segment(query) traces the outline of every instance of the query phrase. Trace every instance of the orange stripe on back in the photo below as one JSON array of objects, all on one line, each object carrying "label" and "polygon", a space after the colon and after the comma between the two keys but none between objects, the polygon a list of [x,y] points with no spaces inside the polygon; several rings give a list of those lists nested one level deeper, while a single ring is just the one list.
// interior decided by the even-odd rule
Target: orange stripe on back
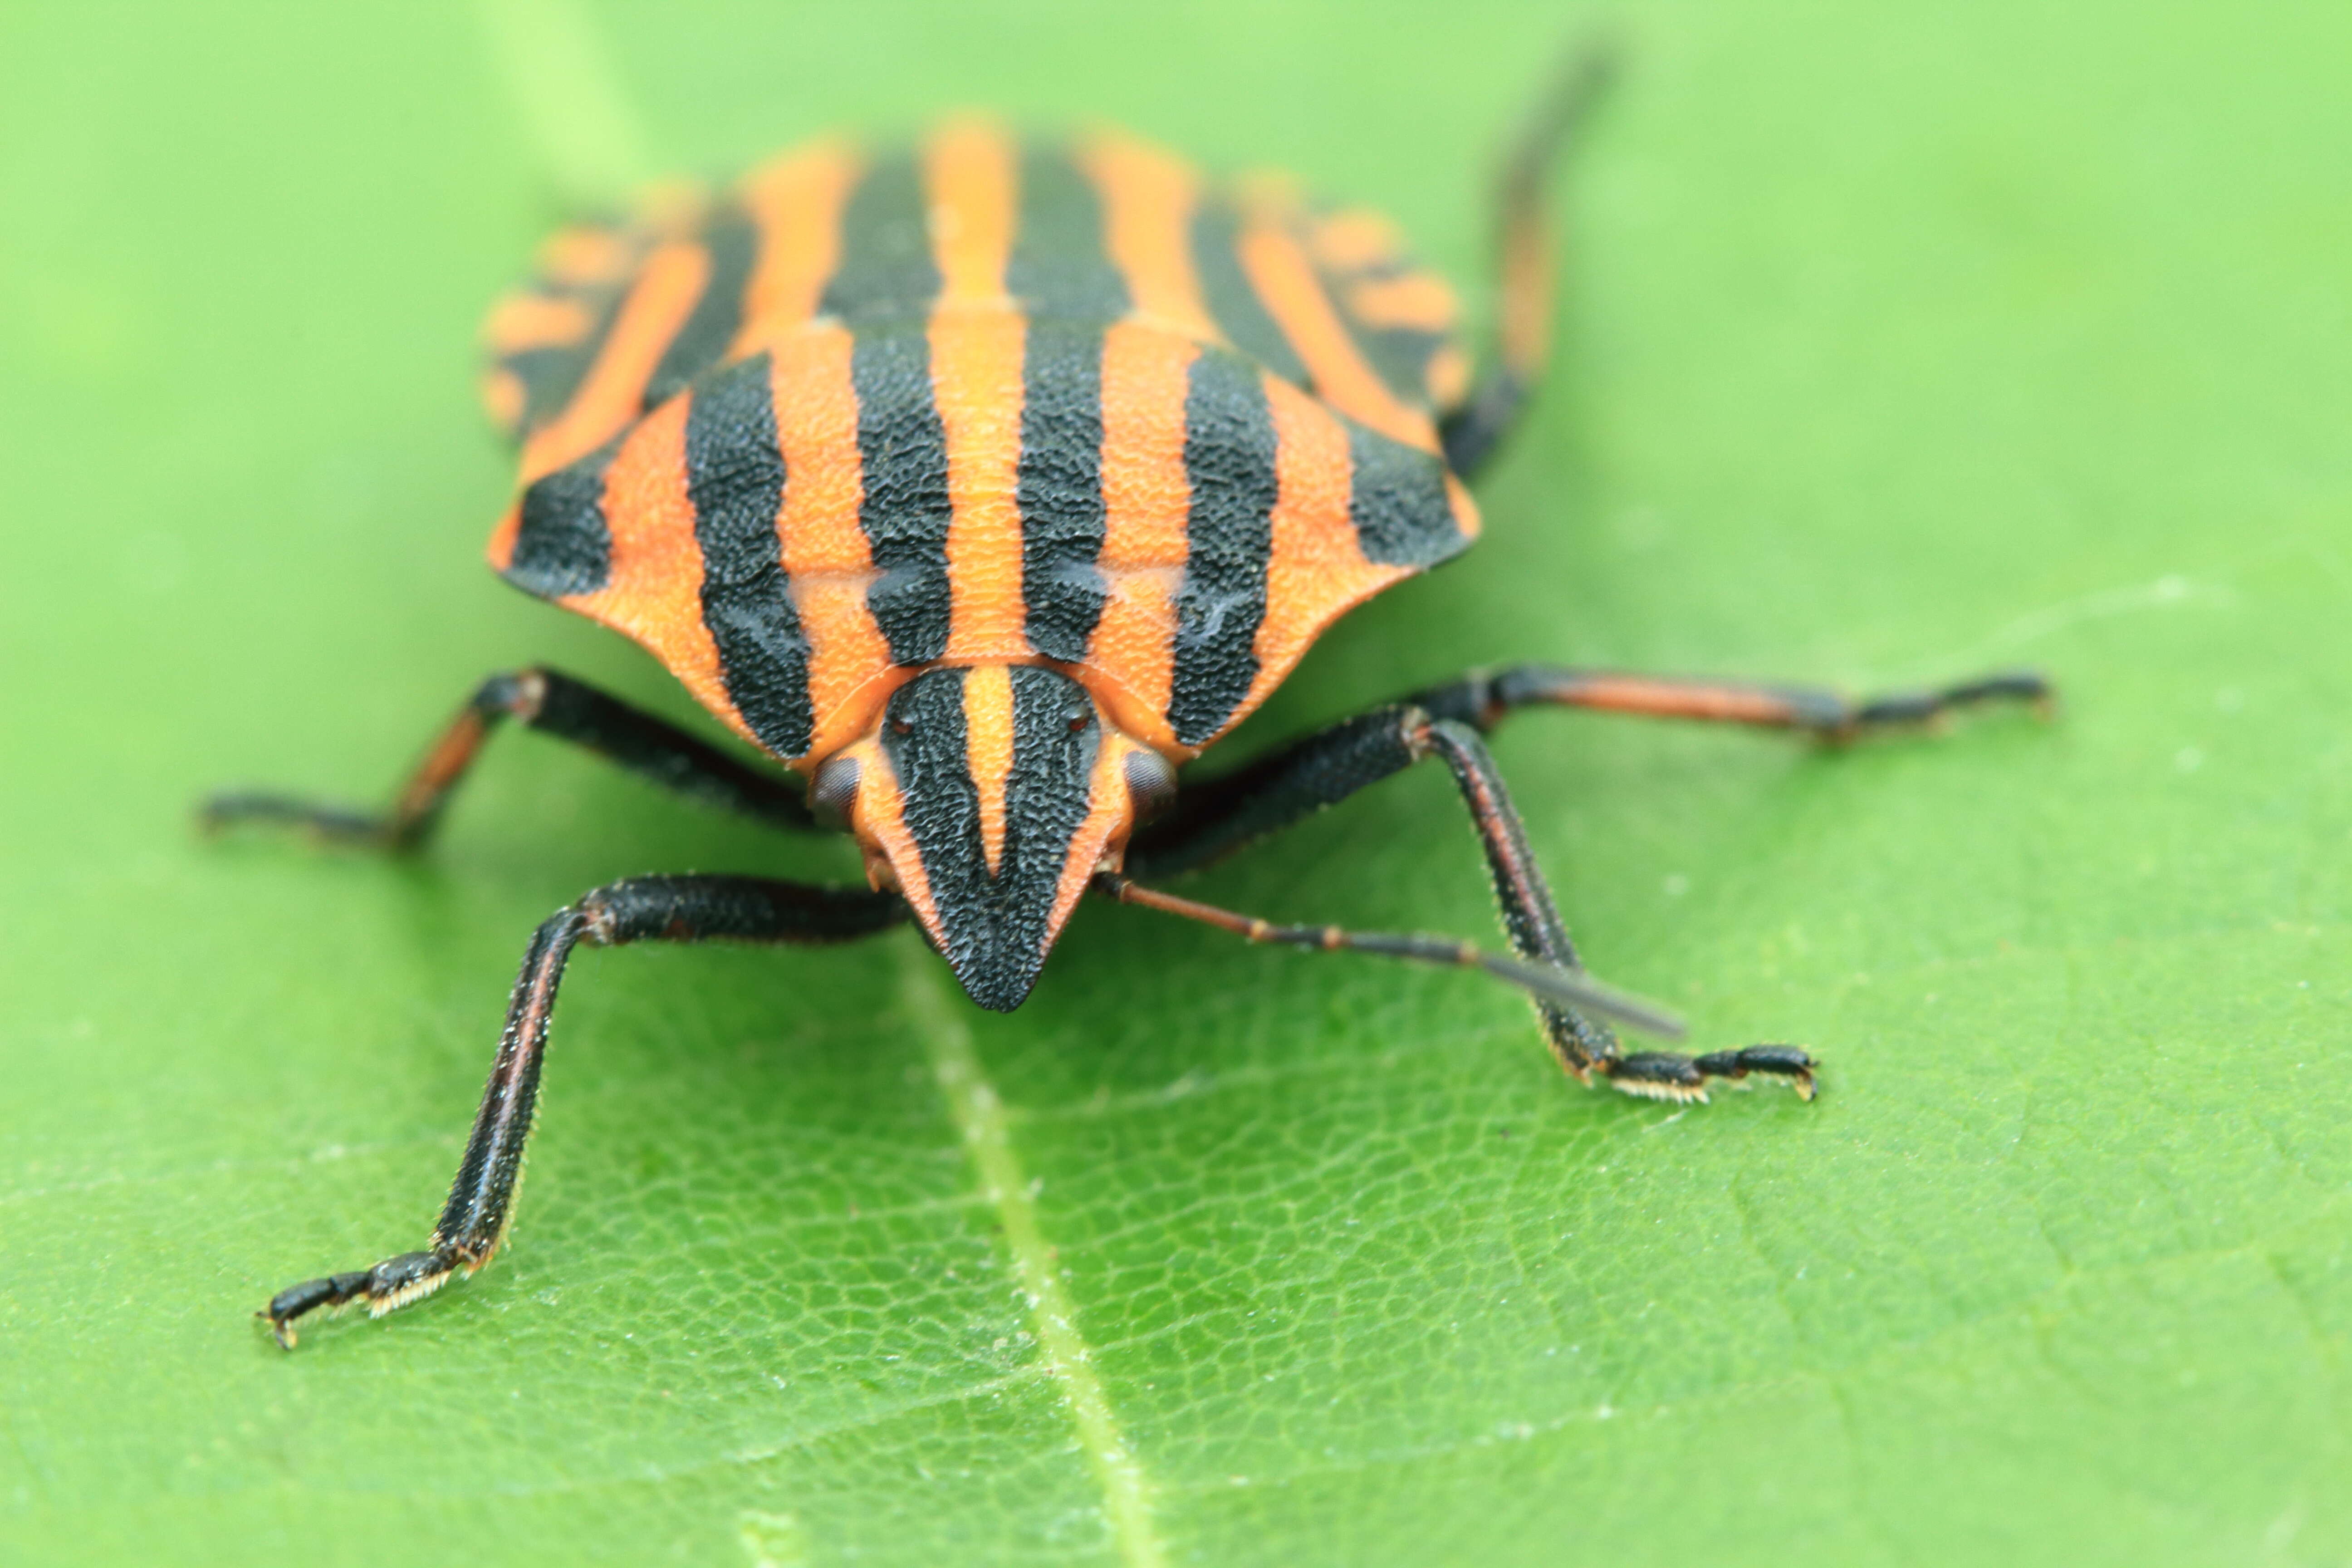
[{"label": "orange stripe on back", "polygon": [[528,393],[521,378],[511,371],[501,367],[495,367],[483,374],[479,383],[479,393],[485,408],[494,424],[509,432],[519,426],[526,411]]},{"label": "orange stripe on back", "polygon": [[1482,530],[1482,518],[1474,499],[1458,477],[1449,471],[1444,475],[1444,485],[1450,510],[1458,531],[1466,540],[1476,540]]},{"label": "orange stripe on back", "polygon": [[502,575],[510,568],[514,550],[519,541],[521,515],[520,500],[519,496],[507,509],[494,527],[486,547],[486,559],[493,571]]},{"label": "orange stripe on back", "polygon": [[1307,369],[1318,394],[1343,412],[1375,430],[1430,452],[1439,450],[1434,426],[1427,416],[1401,403],[1364,360],[1318,280],[1312,264],[1287,225],[1287,202],[1262,184],[1243,190],[1242,198],[1249,217],[1237,244],[1239,257],[1253,289]]},{"label": "orange stripe on back", "polygon": [[760,232],[759,259],[746,289],[742,329],[728,354],[731,359],[755,340],[812,317],[839,258],[841,216],[860,168],[860,160],[846,143],[829,140],[767,163],[746,176],[740,185],[740,198]]},{"label": "orange stripe on back", "polygon": [[943,309],[932,317],[929,332],[934,397],[945,437],[951,515],[945,545],[952,616],[943,657],[950,660],[1028,657],[1023,590],[1022,523],[1017,502],[1025,321],[1007,310],[960,311]]},{"label": "orange stripe on back", "polygon": [[521,292],[506,295],[496,303],[483,328],[483,343],[494,354],[503,356],[539,347],[558,346],[578,342],[593,328],[594,321],[587,308],[577,300],[537,293]]},{"label": "orange stripe on back", "polygon": [[710,269],[707,254],[699,245],[677,240],[658,247],[648,258],[576,395],[556,417],[530,437],[523,447],[520,479],[523,486],[590,453],[639,416],[644,390],[666,349],[694,309]]},{"label": "orange stripe on back", "polygon": [[949,121],[929,139],[923,150],[923,181],[933,257],[942,280],[938,303],[946,306],[997,301],[1004,299],[1004,276],[1015,220],[1016,153],[1006,134],[990,121],[971,119]]},{"label": "orange stripe on back", "polygon": [[1028,657],[1017,476],[1020,449],[1025,320],[1004,296],[1004,279],[1016,220],[1014,147],[1002,131],[985,121],[965,121],[945,125],[924,147],[923,172],[934,258],[943,283],[929,325],[933,395],[945,439],[951,515],[945,547],[952,612],[944,658],[953,660]]},{"label": "orange stripe on back", "polygon": [[1014,758],[1013,700],[1009,667],[994,664],[971,668],[966,674],[962,690],[968,769],[976,790],[980,829],[986,863],[992,877],[999,875],[1005,836],[1007,786]]},{"label": "orange stripe on back", "polygon": [[551,282],[572,286],[615,282],[625,277],[635,258],[635,248],[629,237],[620,230],[603,225],[582,225],[556,231],[541,246],[537,259],[538,269]]},{"label": "orange stripe on back", "polygon": [[1357,272],[1393,259],[1402,250],[1402,237],[1394,223],[1384,215],[1366,208],[1350,208],[1327,215],[1314,222],[1309,238],[1316,258],[1327,268]]},{"label": "orange stripe on back", "polygon": [[1473,371],[1469,357],[1457,343],[1448,342],[1438,347],[1431,355],[1425,370],[1425,384],[1429,397],[1437,408],[1450,412],[1466,401],[1471,388]]},{"label": "orange stripe on back", "polygon": [[669,668],[704,707],[758,744],[726,689],[716,646],[701,616],[703,565],[688,486],[684,439],[689,398],[674,399],[641,422],[622,445],[605,475],[604,509],[611,536],[610,585],[593,593],[565,597],[558,602],[638,641]]},{"label": "orange stripe on back", "polygon": [[1126,282],[1135,319],[1202,342],[1222,342],[1203,300],[1191,252],[1189,229],[1198,201],[1198,179],[1189,166],[1164,153],[1118,135],[1107,134],[1088,139],[1077,151],[1076,160],[1097,189],[1104,205],[1106,250]]},{"label": "orange stripe on back", "polygon": [[1321,633],[1346,610],[1415,571],[1411,566],[1375,564],[1363,557],[1350,513],[1352,464],[1347,427],[1312,397],[1271,374],[1263,377],[1276,437],[1277,500],[1271,513],[1271,550],[1266,576],[1266,611],[1254,643],[1261,670],[1233,721],[1253,710],[1286,677]]},{"label": "orange stripe on back", "polygon": [[1173,676],[1174,597],[1188,558],[1187,524],[1192,495],[1184,458],[1189,369],[1199,350],[1190,339],[1128,321],[1106,331],[1101,376],[1103,437],[1100,469],[1105,508],[1105,538],[1097,560],[1108,594],[1088,649],[1087,679],[1118,727],[1164,751],[1181,752],[1166,717]]},{"label": "orange stripe on back", "polygon": [[1458,312],[1453,291],[1442,279],[1427,272],[1413,272],[1392,278],[1361,279],[1346,289],[1346,302],[1350,314],[1362,324],[1372,329],[1404,329],[1433,332],[1450,331]]},{"label": "orange stripe on back", "polygon": [[814,726],[809,758],[822,759],[867,728],[874,711],[894,686],[887,646],[866,605],[866,592],[876,574],[858,514],[864,493],[857,443],[857,405],[851,377],[852,335],[838,324],[807,324],[772,342],[772,394],[787,479],[780,526],[783,564],[803,634],[810,643],[809,679]]}]

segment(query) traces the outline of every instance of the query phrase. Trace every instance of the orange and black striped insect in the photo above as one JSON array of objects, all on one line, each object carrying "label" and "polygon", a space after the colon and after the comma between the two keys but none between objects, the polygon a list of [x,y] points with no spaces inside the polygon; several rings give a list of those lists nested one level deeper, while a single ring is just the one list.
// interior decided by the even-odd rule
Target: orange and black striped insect
[{"label": "orange and black striped insect", "polygon": [[[1201,783],[1180,772],[1261,703],[1340,614],[1468,548],[1480,523],[1465,485],[1515,421],[1547,354],[1552,266],[1544,186],[1604,72],[1591,52],[1564,73],[1508,158],[1500,191],[1498,344],[1483,372],[1465,351],[1453,297],[1374,213],[1315,205],[1270,176],[1214,184],[1160,151],[1114,134],[1024,142],[982,120],[954,121],[905,150],[823,142],[757,169],[727,195],[557,234],[533,282],[491,313],[487,402],[522,448],[519,499],[492,535],[490,562],[510,584],[620,630],[651,649],[709,710],[786,771],[759,769],[551,669],[490,678],[443,734],[388,813],[369,815],[251,793],[212,800],[207,821],[268,820],[395,851],[420,847],[490,729],[512,717],[695,797],[788,828],[846,831],[864,850],[869,888],[848,889],[736,876],[638,876],[593,890],[544,922],[529,944],[486,1093],[445,1211],[425,1249],[285,1289],[264,1313],[284,1344],[305,1312],[360,1300],[382,1314],[488,1262],[508,1225],[558,983],[574,946],[716,940],[808,943],[859,937],[912,919],[981,1007],[1017,1007],[1080,897],[1090,890],[1271,942],[1478,966],[1528,991],[1562,1065],[1638,1095],[1700,1100],[1709,1079],[1774,1075],[1811,1094],[1813,1058],[1784,1045],[1697,1056],[1622,1051],[1604,1018],[1673,1034],[1673,1020],[1586,977],[1481,735],[1521,706],[1552,704],[1779,727],[1838,740],[1994,698],[2042,699],[2042,682],[2020,673],[1861,704],[1813,689],[1519,666],[1431,687]],[[1452,772],[1484,845],[1514,957],[1445,940],[1272,924],[1149,889],[1431,757]]]}]

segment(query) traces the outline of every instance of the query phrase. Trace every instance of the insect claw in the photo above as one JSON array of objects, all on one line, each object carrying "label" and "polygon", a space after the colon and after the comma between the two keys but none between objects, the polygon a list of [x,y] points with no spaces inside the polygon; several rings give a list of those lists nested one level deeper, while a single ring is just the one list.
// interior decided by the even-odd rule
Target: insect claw
[{"label": "insect claw", "polygon": [[1705,1103],[1706,1100],[1706,1073],[1700,1064],[1691,1058],[1675,1053],[1642,1052],[1622,1057],[1603,1066],[1612,1087],[1624,1093],[1641,1098],[1680,1103]]}]

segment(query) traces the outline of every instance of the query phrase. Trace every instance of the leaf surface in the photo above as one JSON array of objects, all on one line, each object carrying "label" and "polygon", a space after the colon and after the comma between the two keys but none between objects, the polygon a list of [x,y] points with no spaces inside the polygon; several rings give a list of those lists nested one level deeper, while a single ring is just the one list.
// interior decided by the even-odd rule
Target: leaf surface
[{"label": "leaf surface", "polygon": [[[467,1554],[497,1563],[2320,1563],[2349,1555],[2352,892],[2352,353],[2343,8],[1966,7],[1623,7],[1631,66],[1573,184],[1559,375],[1487,485],[1481,548],[1348,619],[1238,739],[1237,752],[1471,665],[1524,658],[1898,686],[2030,662],[2061,678],[2067,708],[1832,754],[1752,735],[1532,714],[1497,749],[1595,971],[1686,1010],[1702,1047],[1797,1038],[1831,1064],[1819,1103],[1762,1091],[1681,1114],[1563,1083],[1513,998],[1468,976],[1249,948],[1129,909],[1085,910],[1020,1014],[979,1016],[911,940],[798,954],[651,949],[583,956],[565,994],[519,1229],[494,1269],[385,1322],[323,1325],[284,1357],[246,1317],[277,1286],[418,1242],[458,1152],[524,936],[580,889],[632,871],[720,868],[851,879],[855,857],[695,814],[534,736],[500,738],[428,859],[407,867],[188,831],[196,795],[237,781],[373,797],[484,671],[544,659],[688,717],[649,660],[490,580],[478,555],[508,477],[469,401],[474,320],[595,166],[721,170],[835,122],[888,127],[979,100],[1043,121],[1111,117],[1218,165],[1271,162],[1394,212],[1458,278],[1478,275],[1483,160],[1563,26],[1547,6],[1294,5],[506,5],[467,7],[19,7],[0,27],[0,376],[9,510],[0,556],[0,1540],[22,1561],[213,1563]],[[1488,935],[1476,851],[1442,778],[1406,776],[1191,885],[1266,916]]]}]

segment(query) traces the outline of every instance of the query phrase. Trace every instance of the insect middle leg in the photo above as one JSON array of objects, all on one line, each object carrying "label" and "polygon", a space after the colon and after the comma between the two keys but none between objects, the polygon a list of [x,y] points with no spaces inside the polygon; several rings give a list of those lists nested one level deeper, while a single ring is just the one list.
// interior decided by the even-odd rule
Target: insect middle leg
[{"label": "insect middle leg", "polygon": [[760,878],[692,875],[633,877],[593,890],[539,926],[526,952],[485,1093],[441,1217],[423,1250],[399,1254],[366,1268],[305,1281],[277,1293],[261,1313],[282,1346],[293,1348],[296,1320],[315,1310],[365,1300],[372,1315],[381,1315],[434,1292],[458,1271],[469,1275],[489,1260],[505,1237],[536,1100],[550,1018],[567,962],[577,945],[615,946],[642,942],[812,943],[849,940],[880,931],[906,919],[906,905],[894,894],[824,888]]},{"label": "insect middle leg", "polygon": [[1841,743],[1881,733],[1935,724],[1959,711],[1996,702],[2023,702],[2046,710],[2055,700],[2053,687],[2040,673],[2022,670],[1994,672],[1941,687],[1853,699],[1828,688],[1799,684],[1650,675],[1530,663],[1469,674],[1404,699],[1437,718],[1453,720],[1488,732],[1509,713],[1532,706],[1562,706],[1644,716],[1734,723],[1804,732],[1821,741]]},{"label": "insect middle leg", "polygon": [[[1147,880],[1194,868],[1323,809],[1423,760],[1439,759],[1453,776],[1485,849],[1507,936],[1522,959],[1583,973],[1498,769],[1475,729],[1457,719],[1435,717],[1421,707],[1406,704],[1383,708],[1328,728],[1227,775],[1181,792],[1171,814],[1139,831],[1127,851],[1127,871]],[[1764,1073],[1786,1078],[1809,1096],[1815,1063],[1803,1050],[1776,1045],[1696,1058],[1667,1052],[1624,1053],[1611,1028],[1571,1005],[1538,995],[1534,1001],[1549,1041],[1563,1067],[1583,1079],[1597,1072],[1627,1093],[1675,1100],[1703,1099],[1706,1079]]]},{"label": "insect middle leg", "polygon": [[583,746],[657,784],[700,801],[789,828],[815,831],[819,826],[793,782],[753,768],[682,730],[561,672],[541,668],[491,676],[481,684],[436,740],[387,811],[371,812],[266,792],[230,792],[213,796],[200,807],[200,823],[210,831],[249,821],[298,827],[329,840],[404,852],[419,848],[430,838],[450,797],[494,728],[507,718]]}]

